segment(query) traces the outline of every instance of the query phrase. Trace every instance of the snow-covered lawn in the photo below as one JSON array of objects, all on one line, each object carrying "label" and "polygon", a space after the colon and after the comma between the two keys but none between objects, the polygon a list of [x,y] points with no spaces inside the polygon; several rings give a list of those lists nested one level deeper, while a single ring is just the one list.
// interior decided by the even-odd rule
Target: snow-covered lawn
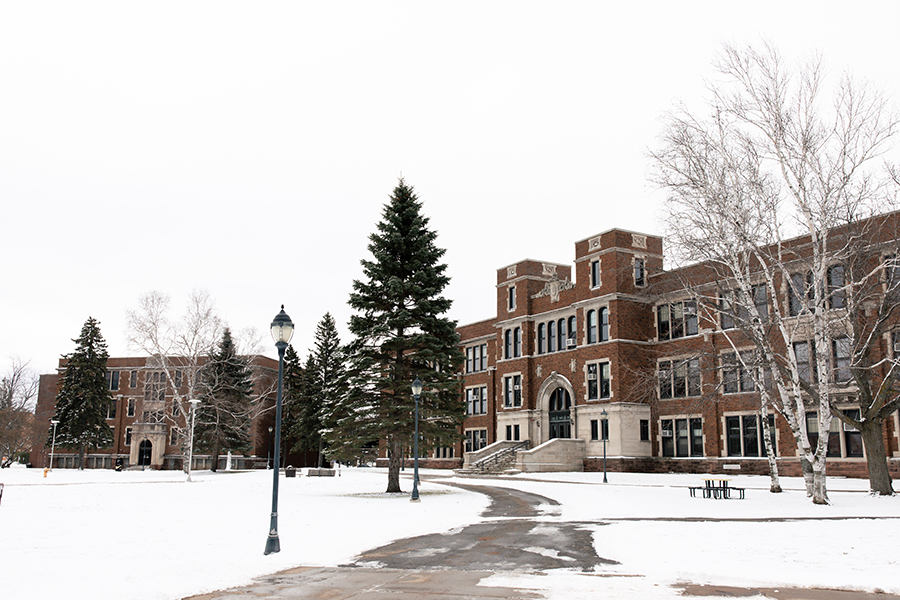
[{"label": "snow-covered lawn", "polygon": [[[272,472],[230,473],[195,473],[190,484],[181,472],[131,472],[54,470],[45,479],[38,469],[6,469],[0,472],[0,482],[6,485],[0,505],[0,586],[3,598],[93,598],[172,599],[247,583],[257,576],[300,565],[333,566],[349,562],[361,551],[412,535],[443,531],[478,521],[487,501],[484,497],[427,480],[420,485],[421,503],[410,503],[407,496],[386,496],[386,473],[379,469],[343,469],[339,478],[281,478],[279,505],[280,554],[263,556],[271,507]],[[606,597],[677,597],[670,584],[683,582],[768,586],[811,586],[900,592],[900,498],[869,497],[865,480],[829,479],[831,506],[815,507],[806,498],[799,479],[782,480],[788,491],[779,495],[768,494],[765,477],[735,476],[731,485],[748,487],[746,500],[691,499],[685,486],[700,484],[700,475],[610,474],[610,483],[602,484],[602,473],[567,473],[485,480],[488,484],[519,488],[560,501],[541,518],[585,522],[593,531],[598,555],[621,563],[584,574],[562,571],[544,575],[500,573],[486,583],[547,590],[549,597],[586,598],[602,586]]]}]

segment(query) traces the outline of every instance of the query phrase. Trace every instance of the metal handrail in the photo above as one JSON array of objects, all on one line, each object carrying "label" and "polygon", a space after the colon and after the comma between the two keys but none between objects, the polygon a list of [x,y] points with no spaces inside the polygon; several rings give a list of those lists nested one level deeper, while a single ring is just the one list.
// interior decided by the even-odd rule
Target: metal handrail
[{"label": "metal handrail", "polygon": [[502,449],[486,457],[475,462],[472,466],[483,472],[487,470],[489,466],[497,463],[501,460],[518,451],[524,449],[528,449],[530,446],[530,441],[526,440],[514,445]]}]

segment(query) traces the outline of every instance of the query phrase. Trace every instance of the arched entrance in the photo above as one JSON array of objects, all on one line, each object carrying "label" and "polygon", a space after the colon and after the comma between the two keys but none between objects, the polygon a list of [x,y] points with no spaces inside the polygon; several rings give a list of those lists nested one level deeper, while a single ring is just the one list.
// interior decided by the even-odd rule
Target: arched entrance
[{"label": "arched entrance", "polygon": [[138,466],[151,466],[152,448],[152,443],[146,439],[140,442],[138,453]]},{"label": "arched entrance", "polygon": [[548,409],[549,419],[549,438],[571,438],[571,400],[569,392],[564,387],[559,387],[552,392],[549,401]]}]

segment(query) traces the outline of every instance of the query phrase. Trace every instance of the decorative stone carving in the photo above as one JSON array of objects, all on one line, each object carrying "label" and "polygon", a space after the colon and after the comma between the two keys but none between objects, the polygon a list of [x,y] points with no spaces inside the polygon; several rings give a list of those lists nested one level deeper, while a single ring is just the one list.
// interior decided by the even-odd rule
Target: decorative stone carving
[{"label": "decorative stone carving", "polygon": [[593,251],[601,249],[601,239],[599,235],[597,237],[589,239],[588,243],[589,245],[589,251]]},{"label": "decorative stone carving", "polygon": [[541,365],[537,365],[536,368],[536,375],[539,379],[542,375],[542,367]]},{"label": "decorative stone carving", "polygon": [[632,243],[633,247],[645,249],[647,248],[647,236],[643,235],[636,234],[632,234]]},{"label": "decorative stone carving", "polygon": [[555,277],[557,273],[557,265],[554,264],[542,263],[542,272],[544,276],[548,276]]},{"label": "decorative stone carving", "polygon": [[576,365],[576,361],[573,357],[570,362],[570,368],[573,373],[576,371],[577,363]]},{"label": "decorative stone carving", "polygon": [[566,277],[565,279],[561,280],[556,276],[554,275],[551,280],[547,282],[541,291],[533,295],[532,298],[535,299],[545,296],[550,296],[551,302],[558,302],[560,293],[562,291],[575,288],[575,284]]},{"label": "decorative stone carving", "polygon": [[514,265],[507,268],[507,278],[512,278],[516,276],[516,265]]}]

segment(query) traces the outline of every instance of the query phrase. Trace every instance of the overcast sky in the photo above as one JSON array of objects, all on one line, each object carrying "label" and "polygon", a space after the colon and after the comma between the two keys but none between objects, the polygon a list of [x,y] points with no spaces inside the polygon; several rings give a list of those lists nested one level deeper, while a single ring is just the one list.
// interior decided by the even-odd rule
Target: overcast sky
[{"label": "overcast sky", "polygon": [[147,290],[165,291],[180,314],[192,289],[207,289],[233,330],[257,327],[274,357],[266,329],[282,304],[298,326],[293,343],[302,355],[312,344],[315,324],[330,310],[346,339],[347,299],[381,210],[401,174],[416,189],[450,270],[451,317],[463,324],[494,316],[496,269],[525,258],[571,264],[575,242],[614,227],[661,234],[660,195],[647,181],[646,151],[657,144],[661,115],[679,99],[701,108],[712,60],[723,42],[750,43],[771,39],[790,60],[822,52],[832,73],[848,69],[900,98],[899,2],[455,2],[5,2],[0,5],[0,241],[0,371],[17,355],[41,372],[52,372],[89,316],[98,318],[112,357],[134,354],[125,342],[126,313]]}]

